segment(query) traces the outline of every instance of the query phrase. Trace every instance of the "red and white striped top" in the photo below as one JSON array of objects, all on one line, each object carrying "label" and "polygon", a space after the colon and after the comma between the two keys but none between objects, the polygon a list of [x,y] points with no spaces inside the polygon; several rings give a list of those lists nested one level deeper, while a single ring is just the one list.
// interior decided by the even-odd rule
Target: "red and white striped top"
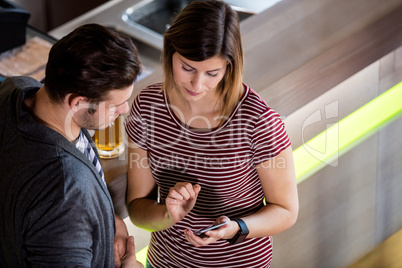
[{"label": "red and white striped top", "polygon": [[130,138],[141,148],[148,151],[150,169],[159,188],[160,203],[164,204],[170,187],[181,181],[201,184],[201,189],[195,207],[183,220],[166,230],[152,233],[148,254],[148,260],[153,267],[269,267],[272,257],[272,237],[246,239],[243,243],[232,245],[224,240],[199,248],[193,246],[185,240],[183,229],[197,230],[212,224],[217,217],[225,215],[231,218],[240,218],[255,212],[262,204],[264,195],[255,166],[277,155],[291,144],[286,132],[284,124],[277,113],[270,108],[260,96],[245,84],[245,93],[233,113],[220,128],[210,131],[196,131],[183,124],[174,113],[169,105],[161,84],[156,84],[143,89],[133,103],[130,115],[126,121],[126,130]]}]

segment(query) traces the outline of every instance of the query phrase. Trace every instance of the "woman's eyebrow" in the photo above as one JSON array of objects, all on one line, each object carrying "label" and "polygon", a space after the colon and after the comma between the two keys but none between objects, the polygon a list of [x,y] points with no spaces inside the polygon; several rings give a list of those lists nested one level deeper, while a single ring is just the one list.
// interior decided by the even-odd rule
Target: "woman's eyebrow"
[{"label": "woman's eyebrow", "polygon": [[180,60],[182,64],[186,65],[186,66],[191,68],[194,69],[196,69],[190,65],[182,60]]},{"label": "woman's eyebrow", "polygon": [[224,68],[223,66],[222,68],[220,68],[212,70],[206,71],[209,72],[213,72],[218,71]]},{"label": "woman's eyebrow", "polygon": [[[182,60],[180,60],[183,64],[192,69],[196,69],[190,65]],[[209,70],[206,72],[213,72],[218,71],[224,68],[223,66],[222,68],[218,68],[213,70]]]}]

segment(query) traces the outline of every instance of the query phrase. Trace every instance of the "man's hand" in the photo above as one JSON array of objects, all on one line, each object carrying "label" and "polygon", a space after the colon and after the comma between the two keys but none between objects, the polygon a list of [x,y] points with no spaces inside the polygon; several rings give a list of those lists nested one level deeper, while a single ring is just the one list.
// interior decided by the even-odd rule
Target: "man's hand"
[{"label": "man's hand", "polygon": [[119,216],[115,215],[116,233],[114,241],[114,246],[115,264],[116,268],[121,266],[121,260],[124,255],[126,255],[126,246],[128,238],[128,231],[126,226],[124,222]]},{"label": "man's hand", "polygon": [[134,242],[134,238],[135,237],[131,236],[127,239],[126,248],[127,249],[126,253],[121,260],[121,267],[124,268],[144,268],[144,267],[141,263],[136,260],[135,247]]}]

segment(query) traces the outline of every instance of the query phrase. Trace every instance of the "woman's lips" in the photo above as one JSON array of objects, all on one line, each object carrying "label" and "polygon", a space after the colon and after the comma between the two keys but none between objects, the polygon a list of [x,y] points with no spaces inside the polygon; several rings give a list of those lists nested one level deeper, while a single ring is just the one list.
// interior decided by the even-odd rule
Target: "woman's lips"
[{"label": "woman's lips", "polygon": [[193,96],[197,96],[198,95],[202,93],[196,93],[189,90],[185,89],[189,94]]}]

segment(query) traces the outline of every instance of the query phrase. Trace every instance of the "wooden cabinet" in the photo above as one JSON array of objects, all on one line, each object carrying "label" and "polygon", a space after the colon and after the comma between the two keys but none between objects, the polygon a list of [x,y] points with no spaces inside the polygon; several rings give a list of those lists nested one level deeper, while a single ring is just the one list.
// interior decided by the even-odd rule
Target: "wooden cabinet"
[{"label": "wooden cabinet", "polygon": [[10,0],[12,2],[31,13],[31,17],[28,23],[42,31],[47,32],[69,21],[94,8],[108,1],[109,0],[67,0],[69,1],[61,0]]}]

